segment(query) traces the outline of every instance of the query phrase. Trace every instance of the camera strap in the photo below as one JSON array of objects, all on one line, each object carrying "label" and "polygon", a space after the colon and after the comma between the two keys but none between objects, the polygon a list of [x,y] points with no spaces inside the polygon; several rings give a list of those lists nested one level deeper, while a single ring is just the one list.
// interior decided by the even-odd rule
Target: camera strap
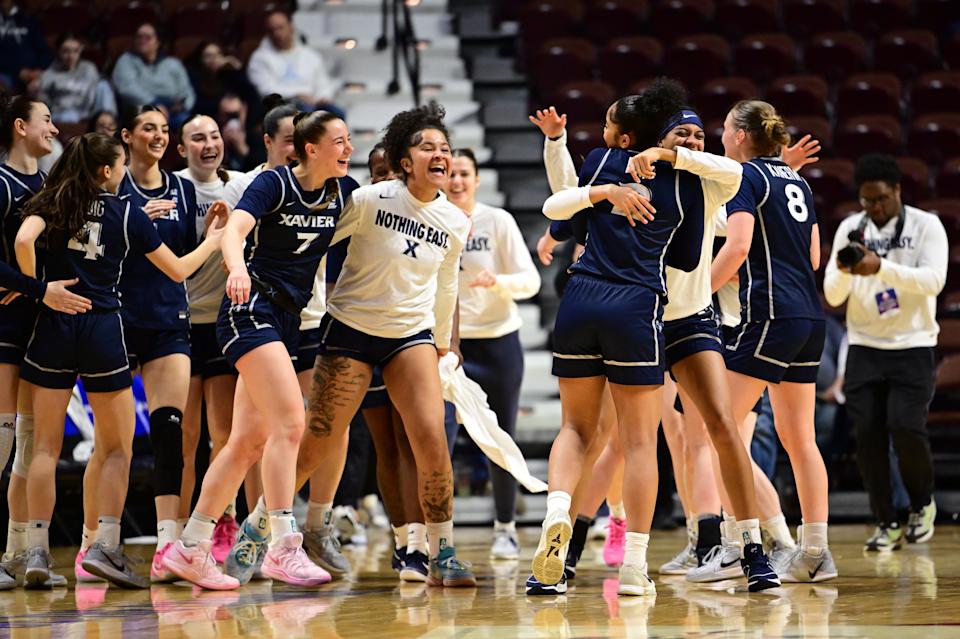
[{"label": "camera strap", "polygon": [[[880,257],[884,258],[893,247],[898,247],[904,229],[906,217],[906,211],[905,207],[901,207],[901,211],[895,229],[894,235],[887,248],[882,251],[878,248],[873,251]],[[856,230],[863,244],[864,234],[867,224],[871,221],[868,214],[865,212]]]}]

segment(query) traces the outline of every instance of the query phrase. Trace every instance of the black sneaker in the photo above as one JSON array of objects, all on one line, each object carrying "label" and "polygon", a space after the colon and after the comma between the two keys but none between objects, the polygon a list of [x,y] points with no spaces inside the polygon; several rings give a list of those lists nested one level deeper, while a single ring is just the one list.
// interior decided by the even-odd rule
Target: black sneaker
[{"label": "black sneaker", "polygon": [[110,549],[97,540],[89,549],[82,563],[83,569],[122,588],[131,589],[149,589],[151,584],[149,579],[136,574],[131,566],[131,560],[123,554],[122,546]]},{"label": "black sneaker", "polygon": [[567,588],[566,577],[562,576],[559,582],[555,584],[543,584],[538,581],[535,576],[531,575],[526,582],[525,589],[526,596],[554,596],[566,594]]},{"label": "black sneaker", "polygon": [[391,563],[392,570],[399,573],[403,569],[406,556],[406,547],[399,548],[395,547],[392,554]]},{"label": "black sneaker", "polygon": [[761,544],[751,543],[744,546],[741,562],[742,570],[748,581],[748,591],[757,592],[781,586],[780,579],[772,567],[768,558],[764,552]]}]

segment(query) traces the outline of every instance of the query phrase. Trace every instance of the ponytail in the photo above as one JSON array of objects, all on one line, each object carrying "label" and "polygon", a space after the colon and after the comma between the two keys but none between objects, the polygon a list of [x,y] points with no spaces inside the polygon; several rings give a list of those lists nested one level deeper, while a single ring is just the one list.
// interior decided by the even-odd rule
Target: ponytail
[{"label": "ponytail", "polygon": [[758,100],[745,100],[738,103],[730,110],[735,128],[744,130],[751,139],[756,154],[762,156],[774,156],[778,154],[781,146],[789,145],[791,137],[786,128],[785,122],[772,105],[766,102]]}]

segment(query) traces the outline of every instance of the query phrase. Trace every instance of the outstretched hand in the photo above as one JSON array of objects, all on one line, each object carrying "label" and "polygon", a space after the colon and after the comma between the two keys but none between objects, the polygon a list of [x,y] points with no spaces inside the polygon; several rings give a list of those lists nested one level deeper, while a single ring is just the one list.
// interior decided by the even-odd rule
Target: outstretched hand
[{"label": "outstretched hand", "polygon": [[529,116],[530,122],[536,125],[547,138],[556,138],[563,134],[567,123],[567,118],[566,114],[558,114],[556,107],[551,106],[546,109],[536,111],[535,115]]},{"label": "outstretched hand", "polygon": [[794,170],[798,171],[805,166],[819,161],[818,153],[822,150],[820,142],[809,134],[807,134],[791,146],[782,148],[781,155],[781,160]]}]

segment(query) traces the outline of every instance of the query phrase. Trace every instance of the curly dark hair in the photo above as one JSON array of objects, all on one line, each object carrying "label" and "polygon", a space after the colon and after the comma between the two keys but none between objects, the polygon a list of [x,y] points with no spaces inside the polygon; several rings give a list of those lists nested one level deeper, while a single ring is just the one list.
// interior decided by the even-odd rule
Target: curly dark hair
[{"label": "curly dark hair", "polygon": [[422,138],[419,133],[427,129],[436,129],[443,133],[449,142],[450,135],[444,121],[445,109],[435,102],[395,114],[386,128],[383,137],[383,145],[386,150],[386,157],[392,169],[406,180],[406,175],[400,163],[404,157],[409,157],[408,149],[419,144]]},{"label": "curly dark hair", "polygon": [[886,154],[872,153],[861,156],[857,161],[854,172],[854,180],[858,189],[863,183],[879,181],[887,183],[892,189],[901,183],[901,172],[894,157]]},{"label": "curly dark hair", "polygon": [[615,102],[611,119],[619,128],[622,134],[629,134],[633,138],[632,149],[641,150],[658,145],[661,132],[671,117],[683,108],[687,102],[687,92],[679,82],[666,78],[659,78],[637,95],[624,96]]}]

